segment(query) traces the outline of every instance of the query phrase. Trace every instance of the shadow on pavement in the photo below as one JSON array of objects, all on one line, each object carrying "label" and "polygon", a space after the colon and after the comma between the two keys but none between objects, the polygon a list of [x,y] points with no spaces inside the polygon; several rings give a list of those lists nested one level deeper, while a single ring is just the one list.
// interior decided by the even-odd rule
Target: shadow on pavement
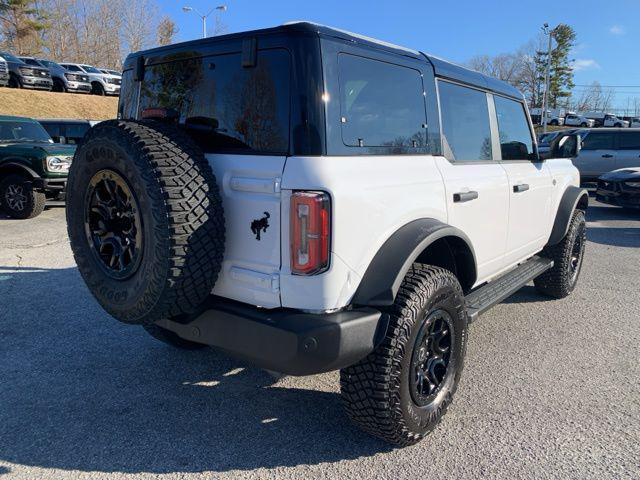
[{"label": "shadow on pavement", "polygon": [[594,206],[589,206],[587,210],[587,221],[592,222],[613,220],[632,221],[640,221],[640,210],[634,210],[611,206],[601,206],[598,205]]},{"label": "shadow on pavement", "polygon": [[0,461],[46,468],[99,472],[156,473],[246,470],[338,461],[368,456],[391,449],[387,445],[353,428],[341,411],[338,394],[280,386],[263,371],[248,368],[212,350],[179,351],[153,340],[139,327],[119,324],[100,309],[88,292],[75,268],[56,270],[0,267],[0,339],[0,439]]}]

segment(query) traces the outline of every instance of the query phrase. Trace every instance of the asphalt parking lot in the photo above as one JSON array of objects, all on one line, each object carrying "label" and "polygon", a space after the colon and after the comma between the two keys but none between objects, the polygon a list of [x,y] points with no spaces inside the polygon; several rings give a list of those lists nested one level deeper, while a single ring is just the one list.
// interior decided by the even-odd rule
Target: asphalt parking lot
[{"label": "asphalt parking lot", "polygon": [[640,214],[594,203],[588,213],[589,225],[587,255],[579,286],[570,298],[558,302],[539,296],[530,285],[473,323],[464,374],[452,407],[442,423],[426,441],[407,449],[395,449],[352,428],[340,409],[337,373],[275,381],[266,373],[243,365],[210,349],[196,352],[177,351],[152,339],[140,328],[119,324],[99,308],[77,274],[67,240],[63,208],[50,209],[32,221],[0,219],[0,477],[21,479],[168,478],[380,478],[533,478],[640,478]]}]

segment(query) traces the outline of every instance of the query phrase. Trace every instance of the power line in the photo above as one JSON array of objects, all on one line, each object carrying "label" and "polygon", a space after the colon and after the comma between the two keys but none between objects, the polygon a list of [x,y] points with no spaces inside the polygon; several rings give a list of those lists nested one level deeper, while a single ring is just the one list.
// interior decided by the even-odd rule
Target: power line
[{"label": "power line", "polygon": [[573,86],[577,87],[594,88],[592,87],[611,88],[640,88],[640,85],[612,85],[590,84],[576,84]]}]

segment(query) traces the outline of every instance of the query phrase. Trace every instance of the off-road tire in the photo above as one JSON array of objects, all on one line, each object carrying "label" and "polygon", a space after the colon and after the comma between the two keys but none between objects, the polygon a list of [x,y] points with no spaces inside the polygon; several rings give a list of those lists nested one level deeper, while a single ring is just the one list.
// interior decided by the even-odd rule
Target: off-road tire
[{"label": "off-road tire", "polygon": [[[541,293],[559,299],[564,298],[571,294],[577,283],[581,270],[586,242],[585,212],[576,208],[572,216],[568,231],[562,241],[555,245],[546,247],[539,255],[554,261],[554,266],[534,280],[535,289]],[[579,239],[580,243],[580,250],[577,267],[577,271],[571,269],[572,259],[574,252],[574,246]]]},{"label": "off-road tire", "polygon": [[[45,207],[46,197],[43,192],[34,189],[32,179],[20,174],[11,174],[0,181],[0,202],[2,210],[13,218],[20,219],[30,219],[36,217],[42,213]],[[7,200],[8,190],[13,187],[21,189],[22,194],[25,198],[25,203],[23,208],[19,209],[11,207]]]},{"label": "off-road tire", "polygon": [[[462,289],[456,277],[446,269],[415,263],[405,277],[396,297],[394,304],[388,311],[389,323],[385,337],[375,351],[356,364],[340,371],[340,381],[343,403],[347,414],[362,430],[400,447],[416,443],[435,428],[451,403],[462,372],[467,340],[467,325],[468,321]],[[422,407],[414,400],[410,384],[412,376],[412,361],[417,339],[429,315],[442,309],[452,317],[453,330],[450,362],[440,390],[436,391],[434,400]]]},{"label": "off-road tire", "polygon": [[157,340],[176,348],[186,350],[199,350],[207,347],[207,345],[198,343],[183,339],[175,333],[157,325],[151,324],[149,325],[143,325],[144,330]]},{"label": "off-road tire", "polygon": [[[159,319],[197,313],[213,288],[221,266],[224,244],[224,219],[221,201],[215,177],[201,150],[182,132],[176,127],[155,121],[123,121],[114,120],[101,123],[90,130],[76,152],[69,175],[66,200],[68,231],[71,245],[78,268],[90,291],[106,311],[121,322],[135,324],[150,324]],[[104,171],[117,173],[127,184],[139,207],[142,237],[139,265],[127,278],[114,278],[101,260],[84,223],[89,215],[90,181]]]}]

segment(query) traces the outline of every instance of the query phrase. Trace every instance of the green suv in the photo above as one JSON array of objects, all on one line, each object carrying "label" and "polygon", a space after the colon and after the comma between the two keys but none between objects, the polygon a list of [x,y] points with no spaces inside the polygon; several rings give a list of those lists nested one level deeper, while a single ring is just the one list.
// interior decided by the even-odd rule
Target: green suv
[{"label": "green suv", "polygon": [[55,144],[48,133],[37,121],[27,118],[0,115],[0,207],[11,217],[21,219],[33,218],[41,213],[48,198],[58,198],[64,193],[69,169],[75,150],[75,146]]}]

